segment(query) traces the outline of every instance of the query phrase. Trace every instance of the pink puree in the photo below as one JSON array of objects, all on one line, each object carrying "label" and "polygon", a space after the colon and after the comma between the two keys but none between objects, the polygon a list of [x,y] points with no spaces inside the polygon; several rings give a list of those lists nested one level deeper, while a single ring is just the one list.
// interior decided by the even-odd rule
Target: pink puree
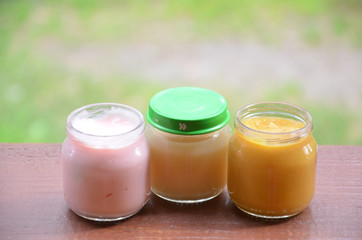
[{"label": "pink puree", "polygon": [[[116,218],[122,216],[128,216],[140,210],[147,200],[150,192],[149,157],[149,153],[148,144],[142,134],[133,144],[116,148],[100,147],[93,147],[77,140],[69,134],[63,145],[63,174],[64,194],[66,202],[71,209],[79,214],[89,217]],[[81,119],[76,121],[85,121],[77,127],[77,124],[73,125],[78,130],[84,133],[100,135],[104,136],[118,134],[129,131],[135,127],[130,122],[122,121],[113,118],[113,120],[107,119],[92,122],[87,119]]]}]

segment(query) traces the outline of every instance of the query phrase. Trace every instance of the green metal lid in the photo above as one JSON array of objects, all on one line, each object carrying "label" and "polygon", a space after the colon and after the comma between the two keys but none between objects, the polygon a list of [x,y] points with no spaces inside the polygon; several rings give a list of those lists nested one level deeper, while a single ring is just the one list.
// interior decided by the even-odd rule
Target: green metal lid
[{"label": "green metal lid", "polygon": [[202,134],[218,130],[226,125],[230,119],[230,115],[227,108],[227,103],[224,97],[213,91],[201,88],[189,87],[181,87],[175,88],[167,89],[158,93],[151,98],[147,115],[147,119],[151,125],[163,131],[176,134],[189,135]]}]

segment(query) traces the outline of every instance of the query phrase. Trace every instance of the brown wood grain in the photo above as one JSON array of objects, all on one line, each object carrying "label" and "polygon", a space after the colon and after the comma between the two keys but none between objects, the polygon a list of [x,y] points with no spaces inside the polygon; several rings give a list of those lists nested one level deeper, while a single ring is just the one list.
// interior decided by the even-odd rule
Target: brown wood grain
[{"label": "brown wood grain", "polygon": [[71,212],[64,203],[62,188],[62,172],[60,154],[61,144],[11,144],[1,143],[0,148],[0,239],[158,239],[182,239],[186,238],[201,239],[233,239],[237,238],[254,239],[323,239],[327,238],[348,239],[362,239],[362,146],[320,146],[318,155],[317,172],[317,185],[315,197],[309,207],[302,213],[287,220],[263,220],[245,215],[234,206],[225,191],[222,195],[208,202],[194,205],[181,205],[167,202],[152,195],[149,201],[138,214],[126,220],[110,224],[96,223],[82,219]]}]

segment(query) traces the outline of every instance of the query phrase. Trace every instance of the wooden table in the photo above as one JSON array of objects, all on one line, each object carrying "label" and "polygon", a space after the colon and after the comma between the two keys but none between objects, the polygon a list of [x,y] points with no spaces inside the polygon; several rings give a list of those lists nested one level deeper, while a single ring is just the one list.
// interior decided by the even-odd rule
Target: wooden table
[{"label": "wooden table", "polygon": [[348,239],[362,239],[362,146],[320,146],[317,167],[317,185],[315,197],[309,207],[302,213],[287,220],[264,220],[248,216],[237,209],[233,204],[225,191],[218,197],[208,202],[194,205],[185,205],[170,203],[153,196],[138,214],[126,220],[108,224],[96,223],[80,218],[67,208],[63,198],[62,185],[62,169],[60,156],[61,144],[12,144],[0,143],[0,239],[137,239],[182,239],[186,238],[201,239],[233,239],[237,238],[256,239],[323,239],[327,238]]}]

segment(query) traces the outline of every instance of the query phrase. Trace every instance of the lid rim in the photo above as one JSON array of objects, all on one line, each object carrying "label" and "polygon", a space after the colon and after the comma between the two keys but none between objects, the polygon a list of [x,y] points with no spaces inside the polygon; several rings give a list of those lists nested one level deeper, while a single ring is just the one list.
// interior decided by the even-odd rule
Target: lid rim
[{"label": "lid rim", "polygon": [[205,134],[216,131],[226,126],[229,122],[230,118],[230,114],[228,114],[227,119],[223,122],[217,125],[212,126],[214,127],[200,129],[191,131],[185,131],[177,130],[170,128],[165,127],[159,124],[155,124],[154,122],[149,120],[149,116],[147,112],[147,120],[150,125],[162,131],[163,131],[174,134],[185,135],[194,135]]}]

